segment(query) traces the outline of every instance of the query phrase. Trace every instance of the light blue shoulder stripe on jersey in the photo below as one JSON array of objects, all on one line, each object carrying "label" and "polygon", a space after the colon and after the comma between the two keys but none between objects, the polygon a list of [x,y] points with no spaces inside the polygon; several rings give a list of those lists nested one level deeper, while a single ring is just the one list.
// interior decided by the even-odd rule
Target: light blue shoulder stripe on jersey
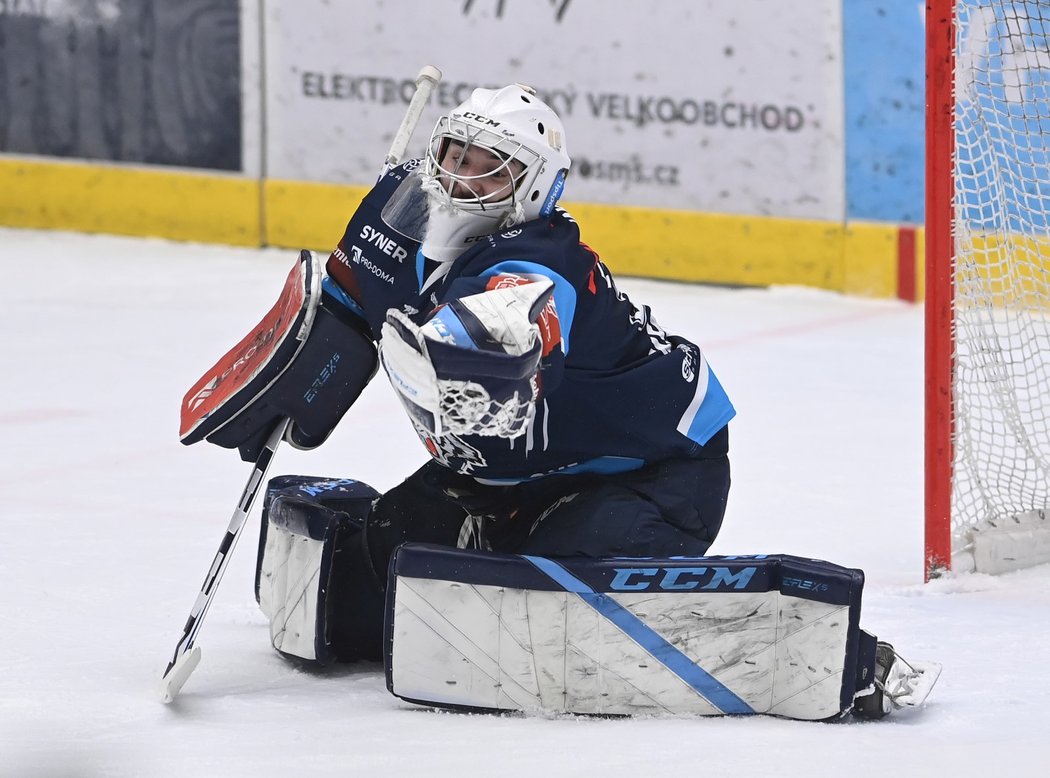
[{"label": "light blue shoulder stripe on jersey", "polygon": [[551,279],[555,285],[553,296],[561,333],[563,355],[568,355],[570,346],[570,333],[575,311],[577,296],[575,288],[568,280],[550,268],[538,263],[522,260],[507,260],[492,266],[481,273],[481,277],[488,278],[501,274],[539,275]]},{"label": "light blue shoulder stripe on jersey", "polygon": [[717,709],[726,714],[751,714],[755,712],[746,702],[695,663],[632,613],[606,594],[598,593],[554,561],[541,557],[521,555],[527,560],[569,592],[573,593],[618,627],[662,664],[674,673]]},{"label": "light blue shoulder stripe on jersey", "polygon": [[[703,364],[707,371],[706,391],[698,398],[694,398],[694,404],[690,406],[678,427],[679,431],[701,445],[706,444],[714,434],[720,430],[736,415],[736,411],[713,371],[706,367],[706,359]],[[688,414],[698,400],[699,405],[691,419]],[[698,394],[703,387],[698,385]]]},{"label": "light blue shoulder stripe on jersey", "polygon": [[419,248],[416,255],[415,266],[417,278],[417,288],[422,290],[423,280],[423,276],[425,264],[425,258],[421,248]]},{"label": "light blue shoulder stripe on jersey", "polygon": [[326,276],[322,281],[322,289],[329,294],[350,310],[365,319],[364,312],[360,305],[352,298],[330,277]]}]

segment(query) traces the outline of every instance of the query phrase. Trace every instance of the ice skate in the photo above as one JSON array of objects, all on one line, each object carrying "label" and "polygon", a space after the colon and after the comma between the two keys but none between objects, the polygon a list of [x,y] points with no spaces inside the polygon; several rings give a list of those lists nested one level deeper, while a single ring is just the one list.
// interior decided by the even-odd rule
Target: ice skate
[{"label": "ice skate", "polygon": [[903,659],[888,642],[879,641],[876,651],[876,672],[872,688],[856,698],[853,712],[857,717],[869,719],[882,719],[896,709],[921,706],[928,697],[941,672],[941,665],[933,662],[909,662]]}]

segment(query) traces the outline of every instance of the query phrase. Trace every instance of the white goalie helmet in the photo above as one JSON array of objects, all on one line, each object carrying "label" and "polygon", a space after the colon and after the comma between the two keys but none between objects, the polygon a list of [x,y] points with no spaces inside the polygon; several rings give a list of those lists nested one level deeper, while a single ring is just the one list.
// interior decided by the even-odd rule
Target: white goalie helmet
[{"label": "white goalie helmet", "polygon": [[[481,237],[521,223],[551,214],[562,192],[571,161],[566,150],[563,123],[556,113],[537,97],[534,89],[517,84],[497,89],[476,88],[468,99],[438,120],[415,185],[426,200],[424,225],[420,225],[423,255],[439,261],[452,261]],[[409,235],[396,225],[405,221],[396,214],[396,206],[383,212],[390,225]]]},{"label": "white goalie helmet", "polygon": [[[424,168],[425,174],[440,181],[452,204],[459,209],[479,213],[499,212],[512,216],[507,226],[550,214],[559,197],[571,162],[565,148],[563,124],[555,112],[538,98],[532,87],[517,84],[498,89],[475,89],[467,100],[439,120],[432,136]],[[491,170],[480,175],[460,173],[467,152],[476,147],[488,152],[498,160]],[[478,190],[481,179],[506,174],[513,185],[488,193]]]}]

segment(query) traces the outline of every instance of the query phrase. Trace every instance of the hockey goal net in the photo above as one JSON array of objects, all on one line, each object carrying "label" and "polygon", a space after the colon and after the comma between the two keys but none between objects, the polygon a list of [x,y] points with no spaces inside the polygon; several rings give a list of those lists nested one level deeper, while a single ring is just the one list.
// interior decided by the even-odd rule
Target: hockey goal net
[{"label": "hockey goal net", "polygon": [[944,569],[997,573],[1050,561],[1050,0],[932,0],[927,4],[926,403],[926,578]]}]

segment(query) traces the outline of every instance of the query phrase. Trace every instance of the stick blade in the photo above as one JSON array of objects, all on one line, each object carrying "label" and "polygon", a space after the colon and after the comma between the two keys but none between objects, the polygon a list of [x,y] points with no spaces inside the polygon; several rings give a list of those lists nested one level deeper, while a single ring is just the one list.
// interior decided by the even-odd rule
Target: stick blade
[{"label": "stick blade", "polygon": [[169,671],[164,674],[159,689],[161,701],[166,704],[171,703],[177,696],[188,678],[200,662],[201,650],[199,646],[193,646],[190,650],[180,655]]}]

